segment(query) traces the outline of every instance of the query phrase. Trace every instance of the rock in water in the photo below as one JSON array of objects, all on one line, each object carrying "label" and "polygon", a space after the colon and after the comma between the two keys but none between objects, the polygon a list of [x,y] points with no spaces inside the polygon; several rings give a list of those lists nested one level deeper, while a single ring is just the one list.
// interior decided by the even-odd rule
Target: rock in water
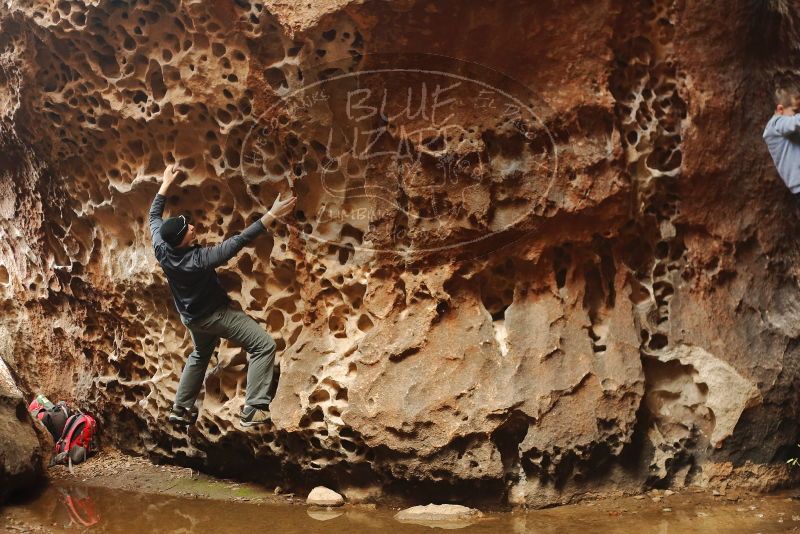
[{"label": "rock in water", "polygon": [[344,504],[344,499],[342,495],[330,489],[323,486],[319,486],[312,489],[307,498],[307,504],[319,506],[340,506]]},{"label": "rock in water", "polygon": [[401,511],[394,516],[396,520],[401,522],[418,523],[424,524],[428,523],[447,522],[468,522],[472,520],[480,518],[483,514],[478,510],[460,505],[446,504],[442,505],[431,504],[424,506],[415,506]]}]

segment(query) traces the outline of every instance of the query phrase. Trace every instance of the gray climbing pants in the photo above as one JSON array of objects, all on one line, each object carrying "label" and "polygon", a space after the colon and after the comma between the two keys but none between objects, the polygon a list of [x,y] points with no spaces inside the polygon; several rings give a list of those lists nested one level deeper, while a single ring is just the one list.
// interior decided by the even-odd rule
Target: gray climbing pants
[{"label": "gray climbing pants", "polygon": [[192,409],[200,391],[210,359],[222,338],[231,340],[242,346],[248,354],[248,365],[245,402],[247,406],[266,407],[271,401],[269,391],[273,376],[274,360],[276,349],[275,341],[255,320],[240,310],[225,305],[218,308],[208,316],[187,322],[182,318],[193,339],[194,349],[183,368],[174,405],[188,409]]}]

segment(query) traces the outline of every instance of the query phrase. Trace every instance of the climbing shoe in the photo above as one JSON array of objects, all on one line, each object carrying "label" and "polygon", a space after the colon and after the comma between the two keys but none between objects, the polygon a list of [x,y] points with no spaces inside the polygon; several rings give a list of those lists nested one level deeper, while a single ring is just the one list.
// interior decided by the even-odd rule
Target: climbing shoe
[{"label": "climbing shoe", "polygon": [[270,413],[268,407],[262,408],[259,407],[245,406],[239,415],[240,419],[240,425],[243,427],[248,427],[263,424],[270,420]]},{"label": "climbing shoe", "polygon": [[198,416],[198,410],[194,408],[190,410],[180,406],[173,406],[168,417],[169,422],[178,425],[187,426],[195,423]]}]

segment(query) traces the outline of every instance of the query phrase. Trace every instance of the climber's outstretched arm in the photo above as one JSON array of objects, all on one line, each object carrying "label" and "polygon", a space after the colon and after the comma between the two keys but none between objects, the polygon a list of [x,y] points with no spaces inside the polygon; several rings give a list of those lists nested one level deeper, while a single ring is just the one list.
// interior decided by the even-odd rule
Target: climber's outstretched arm
[{"label": "climber's outstretched arm", "polygon": [[198,248],[195,253],[194,261],[199,269],[207,269],[219,267],[231,259],[246,245],[266,229],[273,220],[288,215],[296,203],[296,197],[291,196],[283,201],[278,197],[269,211],[259,219],[246,228],[242,233],[232,236],[216,246]]},{"label": "climber's outstretched arm", "polygon": [[179,173],[172,164],[165,169],[161,185],[158,192],[151,205],[149,213],[149,224],[151,232],[151,236],[154,247],[158,247],[159,244],[163,242],[159,231],[162,225],[162,217],[165,205],[166,197],[169,188],[175,180]]}]

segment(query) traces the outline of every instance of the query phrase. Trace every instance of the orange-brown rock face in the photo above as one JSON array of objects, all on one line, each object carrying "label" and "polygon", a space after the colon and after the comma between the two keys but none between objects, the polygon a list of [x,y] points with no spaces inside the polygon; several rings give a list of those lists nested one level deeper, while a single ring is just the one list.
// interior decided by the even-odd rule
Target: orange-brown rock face
[{"label": "orange-brown rock face", "polygon": [[[770,488],[790,480],[782,465],[797,443],[799,295],[796,282],[798,209],[773,171],[760,135],[772,109],[770,86],[775,75],[797,71],[798,10],[788,3],[729,0],[711,5],[673,1],[366,1],[294,2],[99,0],[92,2],[26,1],[0,7],[0,299],[0,353],[24,388],[76,399],[101,415],[105,438],[127,449],[227,473],[266,478],[302,472],[312,478],[338,477],[339,486],[442,483],[451,489],[476,488],[514,503],[554,504],[588,493],[697,484]],[[232,297],[277,339],[280,371],[270,427],[246,433],[233,424],[243,401],[245,353],[224,342],[205,382],[199,421],[186,433],[164,422],[191,342],[174,309],[165,279],[153,256],[146,215],[162,171],[173,161],[189,175],[168,201],[168,212],[191,214],[203,242],[214,243],[241,230],[289,189],[299,197],[296,212],[218,271]]]}]

